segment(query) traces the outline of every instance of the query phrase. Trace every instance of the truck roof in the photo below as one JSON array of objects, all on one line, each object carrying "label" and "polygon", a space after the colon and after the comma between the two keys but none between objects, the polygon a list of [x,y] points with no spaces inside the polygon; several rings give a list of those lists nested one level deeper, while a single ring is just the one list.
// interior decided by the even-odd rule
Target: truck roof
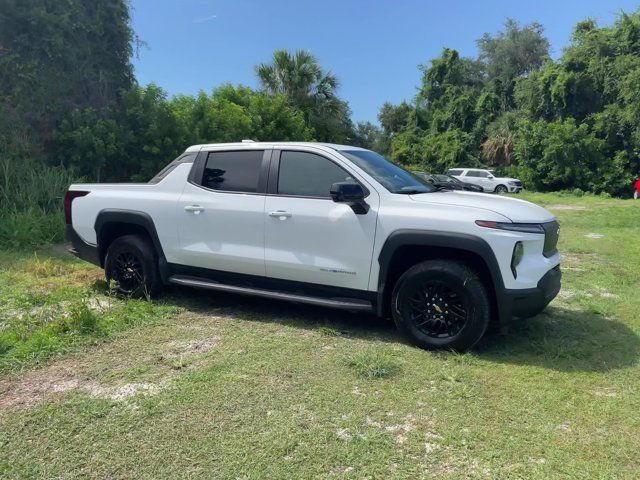
[{"label": "truck roof", "polygon": [[346,145],[318,142],[264,142],[242,141],[243,142],[223,143],[219,143],[201,144],[189,146],[184,152],[196,152],[208,147],[232,147],[245,148],[249,146],[253,148],[271,148],[284,147],[301,146],[324,147],[336,150],[367,150],[363,148]]}]

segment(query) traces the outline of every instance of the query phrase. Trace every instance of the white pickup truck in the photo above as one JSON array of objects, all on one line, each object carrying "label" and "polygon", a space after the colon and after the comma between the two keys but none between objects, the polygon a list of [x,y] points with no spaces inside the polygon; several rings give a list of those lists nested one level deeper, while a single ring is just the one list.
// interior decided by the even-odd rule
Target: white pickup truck
[{"label": "white pickup truck", "polygon": [[214,291],[231,292],[392,316],[400,330],[423,348],[467,349],[484,335],[489,322],[529,317],[542,311],[560,290],[560,256],[556,248],[560,228],[554,216],[542,207],[520,200],[461,191],[443,191],[411,174],[372,151],[356,147],[314,143],[245,143],[198,145],[190,147],[147,184],[75,184],[70,186],[64,204],[72,253],[105,269],[107,279],[124,295],[158,295],[165,284],[186,285]]}]

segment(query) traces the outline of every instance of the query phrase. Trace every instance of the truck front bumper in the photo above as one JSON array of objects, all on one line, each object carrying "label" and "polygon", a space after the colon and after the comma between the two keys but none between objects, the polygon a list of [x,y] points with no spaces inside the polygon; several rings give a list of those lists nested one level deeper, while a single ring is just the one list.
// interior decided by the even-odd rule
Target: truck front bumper
[{"label": "truck front bumper", "polygon": [[561,273],[560,266],[558,265],[546,273],[540,280],[535,288],[527,289],[505,289],[500,300],[500,316],[502,321],[514,318],[525,319],[536,315],[542,312],[551,301],[556,297],[560,290],[561,286]]}]

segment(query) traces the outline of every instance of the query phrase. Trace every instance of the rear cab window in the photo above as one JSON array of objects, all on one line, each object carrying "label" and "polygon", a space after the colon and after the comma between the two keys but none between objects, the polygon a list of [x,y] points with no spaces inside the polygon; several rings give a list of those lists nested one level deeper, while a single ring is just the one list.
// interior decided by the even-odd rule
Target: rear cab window
[{"label": "rear cab window", "polygon": [[196,179],[196,183],[207,189],[224,192],[249,193],[259,192],[260,180],[264,150],[241,150],[237,151],[216,151],[208,153],[201,178]]},{"label": "rear cab window", "polygon": [[165,167],[152,178],[147,182],[150,184],[156,184],[163,180],[168,175],[179,165],[185,163],[193,163],[197,155],[196,153],[187,153],[189,154],[184,154],[174,160]]}]

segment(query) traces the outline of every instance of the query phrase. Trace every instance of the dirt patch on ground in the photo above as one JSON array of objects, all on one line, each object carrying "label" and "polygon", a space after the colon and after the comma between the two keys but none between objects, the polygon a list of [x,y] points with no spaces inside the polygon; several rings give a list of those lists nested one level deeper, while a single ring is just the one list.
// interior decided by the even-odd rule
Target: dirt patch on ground
[{"label": "dirt patch on ground", "polygon": [[569,290],[561,289],[559,293],[558,294],[558,298],[567,299],[571,298],[575,296],[575,292]]},{"label": "dirt patch on ground", "polygon": [[72,392],[82,392],[92,397],[116,401],[127,401],[132,398],[157,394],[167,387],[175,376],[184,368],[197,366],[206,361],[205,354],[216,348],[221,342],[220,337],[210,331],[212,326],[205,317],[180,315],[175,322],[204,323],[208,328],[179,328],[162,326],[131,332],[126,336],[54,362],[40,369],[8,374],[0,378],[0,413],[15,408],[27,408],[60,395]]},{"label": "dirt patch on ground", "polygon": [[54,365],[35,372],[30,372],[3,385],[0,394],[0,411],[20,407],[29,407],[56,395],[67,393],[72,391],[83,392],[95,398],[109,399],[115,401],[124,401],[131,397],[138,395],[152,395],[158,393],[165,387],[167,383],[131,383],[120,385],[111,385],[92,379],[82,379],[67,365]]},{"label": "dirt patch on ground", "polygon": [[615,299],[619,299],[620,297],[618,294],[610,292],[602,288],[598,288],[597,294],[601,296],[603,298]]},{"label": "dirt patch on ground", "polygon": [[599,255],[598,254],[594,252],[592,253],[562,253],[562,260],[565,261],[579,262],[584,261],[585,258],[595,258]]},{"label": "dirt patch on ground", "polygon": [[586,271],[585,264],[588,260],[592,260],[598,257],[596,253],[562,253],[561,264],[562,262],[562,269],[570,271],[581,272]]},{"label": "dirt patch on ground", "polygon": [[167,353],[165,354],[165,358],[179,358],[185,356],[189,356],[207,352],[218,345],[219,341],[219,337],[213,337],[211,338],[198,340],[184,341],[171,341],[166,344]]},{"label": "dirt patch on ground", "polygon": [[60,365],[57,365],[36,371],[24,373],[19,376],[4,379],[0,388],[0,411],[18,406],[30,406],[38,402],[45,397],[54,394],[63,393],[78,388],[80,383],[74,376],[70,366]]},{"label": "dirt patch on ground", "polygon": [[562,204],[555,204],[557,205],[552,205],[547,207],[547,209],[551,210],[564,211],[575,211],[586,210],[585,206],[570,205]]},{"label": "dirt patch on ground", "polygon": [[59,243],[61,244],[57,244],[51,245],[49,249],[52,253],[64,255],[62,254],[69,254],[68,249],[72,247],[70,243]]},{"label": "dirt patch on ground", "polygon": [[618,395],[617,390],[614,388],[610,387],[606,387],[604,388],[600,388],[592,391],[591,393],[596,396],[603,397],[617,397]]}]

